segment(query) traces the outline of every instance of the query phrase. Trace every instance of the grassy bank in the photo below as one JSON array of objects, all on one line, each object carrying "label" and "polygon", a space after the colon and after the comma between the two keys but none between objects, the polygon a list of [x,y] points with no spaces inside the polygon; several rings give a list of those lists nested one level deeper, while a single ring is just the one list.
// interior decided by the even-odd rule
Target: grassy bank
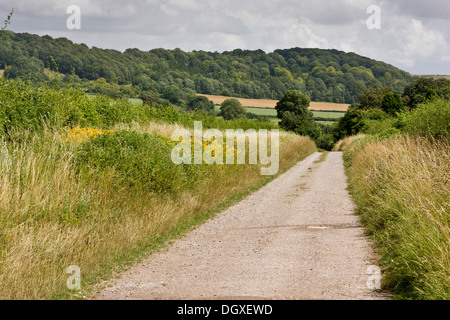
[{"label": "grassy bank", "polygon": [[445,138],[435,139],[431,137],[403,135],[396,135],[387,139],[380,140],[373,136],[357,139],[345,148],[344,154],[349,180],[350,190],[367,231],[373,237],[382,257],[380,262],[384,272],[383,287],[391,290],[399,299],[450,299],[450,175],[450,147],[449,140]]},{"label": "grassy bank", "polygon": [[[126,101],[104,98],[92,99],[75,90],[47,87],[38,88],[21,82],[2,82],[0,88],[2,111],[1,116],[0,165],[0,299],[29,299],[74,298],[74,292],[67,289],[67,268],[72,265],[80,266],[82,293],[120,268],[136,261],[167,241],[182,234],[217,211],[274,178],[260,175],[261,165],[175,165],[170,159],[173,143],[167,138],[176,128],[192,129],[193,121],[202,121],[205,128],[266,128],[267,124],[244,120],[234,122],[220,120],[201,114],[185,114],[168,107],[134,105]],[[280,132],[280,173],[315,151],[315,144],[308,138]]]}]

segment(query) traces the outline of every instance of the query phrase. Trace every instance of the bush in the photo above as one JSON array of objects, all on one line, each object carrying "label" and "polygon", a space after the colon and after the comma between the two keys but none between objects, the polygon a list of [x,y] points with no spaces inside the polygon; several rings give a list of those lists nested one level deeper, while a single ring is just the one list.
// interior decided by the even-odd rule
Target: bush
[{"label": "bush", "polygon": [[409,108],[414,109],[420,104],[427,102],[427,101],[435,98],[450,99],[450,80],[442,79],[423,78],[415,81],[408,85],[404,89],[403,98]]},{"label": "bush", "polygon": [[316,140],[315,138],[315,142],[318,148],[326,150],[332,150],[335,143],[335,142],[334,138],[332,134],[321,134]]},{"label": "bush", "polygon": [[44,122],[59,127],[80,125],[106,128],[120,122],[129,123],[133,121],[144,122],[148,121],[150,116],[149,107],[135,105],[124,99],[114,99],[102,96],[98,97],[89,97],[80,90],[67,87],[61,87],[42,83],[38,86],[31,83],[18,80],[9,80],[1,79],[0,84],[0,133],[6,133],[12,128],[38,131],[42,129]]},{"label": "bush", "polygon": [[194,171],[188,171],[188,169],[195,170],[186,166],[174,164],[171,159],[171,151],[173,147],[168,141],[158,136],[154,136],[144,133],[139,133],[131,131],[117,131],[100,135],[83,143],[76,151],[75,160],[80,169],[92,168],[97,169],[100,175],[105,171],[109,171],[113,170],[119,181],[137,190],[141,189],[163,193],[169,192],[175,193],[183,188],[187,183],[195,185],[194,181],[192,181]]},{"label": "bush", "polygon": [[187,105],[188,108],[195,111],[201,110],[209,113],[214,111],[215,107],[214,103],[206,97],[204,96],[193,96],[189,101]]},{"label": "bush", "polygon": [[233,98],[231,99],[226,99],[221,105],[219,116],[222,116],[224,119],[229,120],[242,117],[245,117],[246,112],[244,107],[241,104],[239,100]]},{"label": "bush", "polygon": [[345,115],[338,122],[334,129],[334,133],[336,140],[342,139],[347,136],[355,135],[361,132],[362,133],[376,134],[382,130],[383,130],[390,126],[395,120],[389,119],[387,114],[383,111],[379,109],[370,109],[366,110],[356,109],[349,109]]},{"label": "bush", "polygon": [[295,90],[290,91],[286,92],[277,104],[275,108],[277,112],[277,117],[282,120],[284,112],[290,112],[296,115],[301,117],[306,120],[312,120],[313,116],[312,112],[308,110],[310,103],[310,99],[308,96],[304,95],[299,91]]},{"label": "bush", "polygon": [[449,137],[450,127],[450,101],[442,99],[434,99],[418,106],[415,110],[410,113],[400,120],[397,124],[398,127],[402,128],[404,132],[437,137]]},{"label": "bush", "polygon": [[344,116],[338,122],[335,128],[335,138],[340,139],[347,136],[351,136],[356,134],[360,132],[364,125],[364,118],[365,112],[362,110],[349,109]]},{"label": "bush", "polygon": [[396,118],[389,118],[385,119],[379,120],[364,119],[364,124],[360,131],[362,133],[372,135],[376,135],[380,133],[390,129],[393,128],[394,123],[396,123]]},{"label": "bush", "polygon": [[95,112],[83,99],[83,93],[72,89],[64,89],[43,85],[38,87],[26,82],[15,80],[8,80],[2,79],[0,82],[0,125],[2,133],[8,132],[12,128],[19,128],[29,130],[36,130],[41,129],[44,121],[54,124],[70,125],[74,123],[85,122],[97,122],[97,116]]},{"label": "bush", "polygon": [[395,116],[397,114],[405,111],[405,108],[400,95],[396,92],[393,93],[387,93],[384,97],[382,101],[381,109],[391,116]]},{"label": "bush", "polygon": [[[89,104],[88,109],[94,109],[100,119],[98,125],[105,127],[110,127],[118,123],[130,123],[134,121],[142,123],[148,122],[149,118],[148,106],[135,105],[126,99],[115,99],[104,96],[99,96],[92,99],[88,102]],[[86,104],[81,104],[79,108],[84,108]],[[86,125],[92,125],[92,123],[86,123]],[[86,114],[85,109],[82,113]]]}]

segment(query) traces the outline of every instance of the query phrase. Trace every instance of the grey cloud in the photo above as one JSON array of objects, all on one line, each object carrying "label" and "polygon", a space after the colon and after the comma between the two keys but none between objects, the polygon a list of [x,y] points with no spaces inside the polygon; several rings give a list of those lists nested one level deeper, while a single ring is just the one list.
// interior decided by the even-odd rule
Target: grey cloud
[{"label": "grey cloud", "polygon": [[[267,52],[278,48],[303,47],[335,48],[340,50],[351,51],[379,60],[383,60],[412,72],[419,73],[433,72],[450,73],[450,37],[446,31],[450,29],[450,0],[391,0],[336,0],[332,1],[320,0],[116,0],[14,0],[0,0],[0,21],[14,6],[15,12],[10,27],[13,31],[64,36],[76,42],[83,42],[91,46],[123,50],[132,46],[145,50],[157,47],[173,48],[178,47],[184,50],[202,50],[217,51],[232,50],[238,47],[245,49],[262,49]],[[66,7],[72,4],[79,4],[82,12],[82,30],[68,31],[66,27]],[[382,9],[382,30],[368,30],[365,25],[367,6],[378,3]]]},{"label": "grey cloud", "polygon": [[450,1],[446,0],[425,0],[427,1],[419,0],[397,0],[392,2],[392,6],[396,7],[398,14],[407,14],[417,18],[431,18],[450,19]]},{"label": "grey cloud", "polygon": [[365,19],[366,15],[366,9],[370,3],[367,1],[347,1],[343,0],[333,1],[327,1],[319,0],[321,1],[301,2],[300,3],[293,1],[290,8],[299,15],[305,17],[314,23],[328,25],[346,25],[351,24],[361,19]]}]

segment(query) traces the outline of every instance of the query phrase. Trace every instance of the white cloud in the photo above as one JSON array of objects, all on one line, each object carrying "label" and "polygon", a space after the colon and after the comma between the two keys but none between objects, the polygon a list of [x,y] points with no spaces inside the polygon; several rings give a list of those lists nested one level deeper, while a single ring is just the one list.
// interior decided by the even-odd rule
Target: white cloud
[{"label": "white cloud", "polygon": [[[13,5],[9,0],[0,0],[0,14],[5,16],[14,5],[15,12],[10,28],[15,31],[63,36],[93,46],[123,50],[129,47],[136,47],[146,50],[157,47],[220,51],[238,49],[262,49],[267,52],[279,48],[304,47],[333,48],[346,51],[351,51],[404,68],[416,73],[428,73],[414,68],[443,68],[450,74],[450,34],[443,31],[450,30],[450,0],[430,0],[425,2],[417,0],[378,1],[382,11],[382,30],[368,30],[365,22],[368,17],[367,6],[378,3],[372,0],[337,0],[333,1],[319,0],[229,0],[225,1],[213,0],[70,0],[15,0]],[[65,29],[66,9],[71,3],[81,6],[82,20],[82,30],[71,32]]]}]

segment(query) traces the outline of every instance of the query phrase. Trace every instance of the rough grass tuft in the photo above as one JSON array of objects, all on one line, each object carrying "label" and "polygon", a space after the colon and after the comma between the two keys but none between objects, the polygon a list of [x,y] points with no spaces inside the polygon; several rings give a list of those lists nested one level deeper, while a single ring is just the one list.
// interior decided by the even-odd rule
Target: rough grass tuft
[{"label": "rough grass tuft", "polygon": [[381,263],[384,269],[384,287],[392,290],[400,299],[450,299],[450,144],[448,139],[435,139],[417,136],[413,137],[404,135],[392,137],[384,140],[368,139],[350,145],[344,153],[349,179],[350,189],[368,233],[374,238],[382,256]]}]

